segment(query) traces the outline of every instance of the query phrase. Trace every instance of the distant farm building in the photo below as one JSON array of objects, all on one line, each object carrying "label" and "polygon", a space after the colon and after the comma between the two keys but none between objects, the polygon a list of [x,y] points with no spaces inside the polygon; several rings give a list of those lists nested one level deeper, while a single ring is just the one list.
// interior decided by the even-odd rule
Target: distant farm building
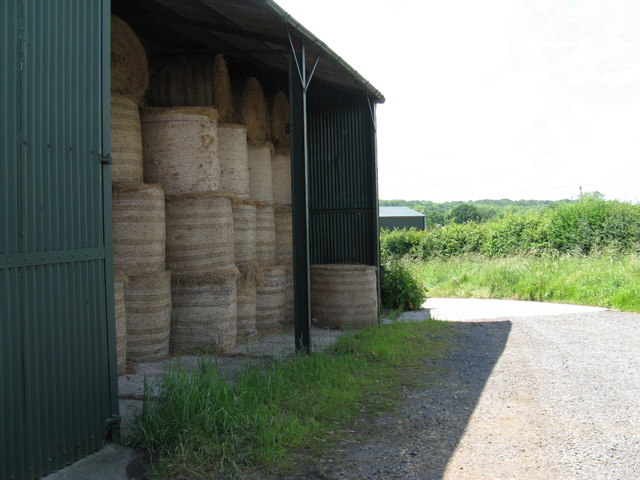
[{"label": "distant farm building", "polygon": [[415,228],[420,230],[424,230],[426,225],[425,219],[425,215],[408,207],[379,207],[379,224],[380,228],[390,229],[404,229]]}]

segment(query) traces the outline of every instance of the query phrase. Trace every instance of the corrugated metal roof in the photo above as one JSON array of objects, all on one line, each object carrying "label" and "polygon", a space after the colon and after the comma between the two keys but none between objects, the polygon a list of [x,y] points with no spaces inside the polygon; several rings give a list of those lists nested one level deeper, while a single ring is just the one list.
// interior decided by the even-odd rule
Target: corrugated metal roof
[{"label": "corrugated metal roof", "polygon": [[392,207],[379,207],[379,217],[424,217],[424,214],[423,214],[408,207],[398,206]]}]

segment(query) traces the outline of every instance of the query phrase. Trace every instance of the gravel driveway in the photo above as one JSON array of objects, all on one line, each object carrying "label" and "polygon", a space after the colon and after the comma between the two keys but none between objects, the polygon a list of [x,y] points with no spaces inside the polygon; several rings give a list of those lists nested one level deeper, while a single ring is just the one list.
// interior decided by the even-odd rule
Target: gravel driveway
[{"label": "gravel driveway", "polygon": [[640,479],[640,315],[585,307],[557,306],[527,302],[431,299],[427,305],[435,318],[453,320],[458,333],[453,350],[436,364],[425,365],[420,375],[426,388],[405,393],[406,403],[399,411],[383,416],[372,425],[358,427],[351,438],[342,442],[331,455],[321,459],[313,469],[290,479],[519,479]]}]

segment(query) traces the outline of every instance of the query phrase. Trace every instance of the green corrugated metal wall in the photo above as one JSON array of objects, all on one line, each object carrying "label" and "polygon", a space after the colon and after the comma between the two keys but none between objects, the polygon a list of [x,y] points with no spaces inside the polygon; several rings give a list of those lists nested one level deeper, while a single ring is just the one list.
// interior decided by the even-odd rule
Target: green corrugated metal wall
[{"label": "green corrugated metal wall", "polygon": [[385,217],[380,217],[379,222],[380,228],[391,229],[407,229],[414,228],[420,230],[425,230],[425,216],[399,217],[391,217],[387,216]]},{"label": "green corrugated metal wall", "polygon": [[118,412],[115,378],[110,228],[103,227],[110,224],[110,170],[102,166],[100,156],[108,151],[108,86],[102,81],[108,71],[109,7],[107,0],[12,0],[4,2],[0,23],[2,75],[0,89],[0,289],[0,479],[39,478],[99,448],[106,439],[108,421]]}]

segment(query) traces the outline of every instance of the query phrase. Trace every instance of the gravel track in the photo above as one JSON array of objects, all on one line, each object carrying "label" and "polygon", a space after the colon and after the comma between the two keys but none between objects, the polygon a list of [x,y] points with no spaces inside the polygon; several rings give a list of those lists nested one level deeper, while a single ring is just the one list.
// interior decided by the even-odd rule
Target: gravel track
[{"label": "gravel track", "polygon": [[[500,318],[464,320],[464,314],[453,323],[458,332],[453,350],[435,364],[425,364],[419,374],[425,389],[405,392],[405,404],[398,411],[384,415],[370,425],[357,427],[351,438],[342,441],[330,455],[321,459],[308,471],[288,478],[302,480],[329,479],[441,479],[451,480],[481,479],[640,479],[640,315],[605,310],[595,311],[576,309],[574,313],[526,315],[537,310],[515,301],[517,314]],[[446,310],[433,309],[444,316]]]}]

